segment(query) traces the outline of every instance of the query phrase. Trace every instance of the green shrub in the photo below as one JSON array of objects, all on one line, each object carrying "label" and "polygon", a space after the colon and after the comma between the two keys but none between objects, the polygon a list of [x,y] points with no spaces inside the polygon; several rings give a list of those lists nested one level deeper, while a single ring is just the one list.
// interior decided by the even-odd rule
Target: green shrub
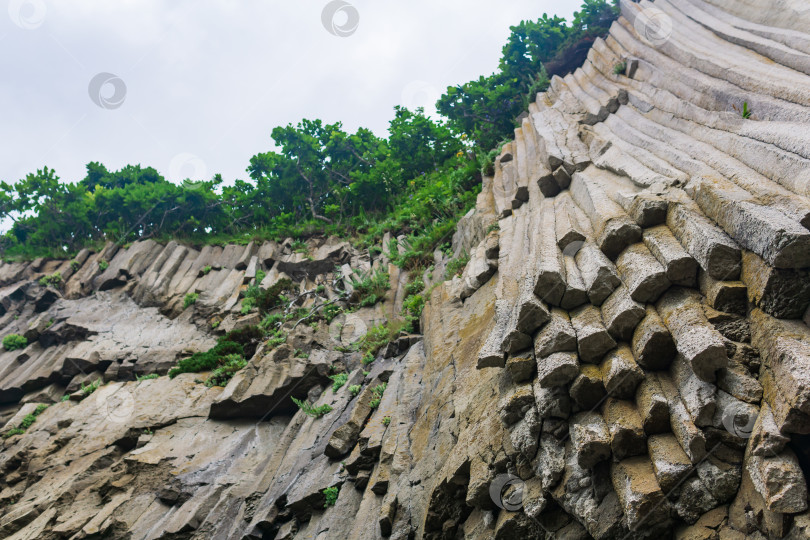
[{"label": "green shrub", "polygon": [[205,386],[209,387],[216,386],[225,386],[235,373],[245,367],[248,363],[239,355],[233,354],[225,357],[222,361],[222,365],[214,370],[205,381]]},{"label": "green shrub", "polygon": [[415,295],[423,291],[425,287],[424,281],[418,276],[414,278],[406,285],[405,290],[406,296],[410,296]]},{"label": "green shrub", "polygon": [[255,277],[255,282],[258,286],[263,281],[266,276],[266,273],[261,269],[257,269]]},{"label": "green shrub", "polygon": [[368,405],[373,409],[376,409],[379,405],[381,401],[383,394],[387,387],[387,383],[382,383],[377,386],[372,388],[372,398]]},{"label": "green shrub", "polygon": [[5,350],[10,351],[21,349],[24,349],[28,343],[26,338],[18,334],[8,334],[3,339],[3,346]]},{"label": "green shrub", "polygon": [[195,304],[199,297],[199,293],[188,293],[184,296],[183,305],[184,310],[191,306],[191,305]]},{"label": "green shrub", "polygon": [[75,260],[73,260],[70,262],[70,266],[73,272],[76,272],[80,267],[81,266],[79,262]]},{"label": "green shrub", "polygon": [[103,259],[98,262],[99,267],[101,271],[105,271],[109,266],[109,262]]},{"label": "green shrub", "polygon": [[286,342],[287,336],[283,331],[279,329],[272,333],[270,339],[267,340],[268,351]]},{"label": "green shrub", "polygon": [[140,376],[136,376],[136,381],[150,380],[159,378],[159,374],[155,373]]},{"label": "green shrub", "polygon": [[363,307],[372,306],[382,300],[390,287],[388,272],[377,271],[372,274],[361,274],[359,278],[352,277],[351,280],[354,291],[353,296],[358,299],[359,306]]},{"label": "green shrub", "polygon": [[360,385],[351,385],[348,390],[352,396],[357,396],[363,387]]},{"label": "green shrub", "polygon": [[367,365],[375,361],[375,355],[370,352],[368,352],[363,355],[361,361],[363,365]]},{"label": "green shrub", "polygon": [[308,253],[308,250],[306,242],[297,239],[292,241],[292,248],[293,252],[296,252],[306,254]]},{"label": "green shrub", "polygon": [[323,307],[322,314],[328,325],[343,311],[341,307],[335,304],[330,304]]},{"label": "green shrub", "polygon": [[622,62],[615,64],[613,68],[613,73],[617,75],[622,75],[626,70],[626,62]]},{"label": "green shrub", "polygon": [[69,401],[70,397],[71,396],[67,394],[63,396],[60,401],[63,402]]},{"label": "green shrub", "polygon": [[387,426],[390,425],[391,419],[391,417],[389,416],[384,416],[382,420],[383,425]]},{"label": "green shrub", "polygon": [[244,357],[245,354],[244,347],[239,343],[227,340],[224,336],[218,340],[216,345],[207,351],[194,353],[191,357],[181,359],[176,366],[170,369],[168,373],[169,377],[173,378],[179,374],[184,373],[194,373],[213,370],[220,364],[222,360],[230,355],[238,355]]},{"label": "green shrub", "polygon": [[207,275],[212,269],[212,266],[208,265],[206,265],[206,266],[202,268],[202,271],[203,275]]},{"label": "green shrub", "polygon": [[339,488],[337,486],[333,486],[324,489],[323,492],[325,499],[324,508],[328,508],[335,505],[338,497],[339,492]]},{"label": "green shrub", "polygon": [[38,404],[34,411],[26,415],[20,422],[17,427],[11,429],[3,435],[4,439],[18,434],[22,434],[36,421],[37,417],[50,406],[46,404]]},{"label": "green shrub", "polygon": [[339,373],[334,375],[330,375],[329,377],[333,382],[332,388],[333,392],[337,392],[348,380],[348,373]]},{"label": "green shrub", "polygon": [[255,299],[253,298],[244,298],[242,302],[241,308],[240,311],[242,315],[246,314],[254,307],[255,303]]},{"label": "green shrub", "polygon": [[499,223],[496,221],[488,226],[486,230],[487,235],[491,232],[495,231],[499,231],[500,229]]},{"label": "green shrub", "polygon": [[298,406],[300,410],[306,414],[315,418],[318,418],[326,414],[332,410],[332,407],[326,404],[316,407],[309,403],[305,401],[296,399],[297,398],[292,397],[293,402]]},{"label": "green shrub", "polygon": [[44,287],[51,286],[58,289],[61,285],[63,280],[60,272],[56,272],[53,274],[44,276],[39,279],[39,284]]},{"label": "green shrub", "polygon": [[455,275],[460,275],[465,267],[469,261],[469,256],[466,251],[462,251],[462,253],[456,258],[451,259],[448,263],[446,268],[445,275],[446,280],[452,279]]},{"label": "green shrub", "polygon": [[81,383],[81,391],[85,397],[91,395],[94,391],[98,389],[101,384],[101,379],[98,379],[86,386],[84,383]]}]

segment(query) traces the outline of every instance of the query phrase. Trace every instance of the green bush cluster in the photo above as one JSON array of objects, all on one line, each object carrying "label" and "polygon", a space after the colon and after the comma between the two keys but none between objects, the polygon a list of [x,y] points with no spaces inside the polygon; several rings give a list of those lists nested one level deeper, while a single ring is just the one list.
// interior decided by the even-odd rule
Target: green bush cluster
[{"label": "green bush cluster", "polygon": [[336,485],[331,487],[326,487],[323,491],[325,498],[324,508],[328,508],[335,505],[338,497],[339,489]]},{"label": "green bush cluster", "polygon": [[60,272],[56,272],[52,274],[44,276],[39,279],[39,284],[44,287],[51,286],[55,288],[59,288],[62,285],[63,279]]},{"label": "green bush cluster", "polygon": [[149,374],[140,376],[136,376],[136,381],[150,380],[159,378],[159,374],[155,373],[151,373],[153,374]]},{"label": "green bush cluster", "polygon": [[204,352],[198,352],[187,358],[181,359],[176,366],[169,370],[168,375],[172,378],[182,373],[194,373],[213,370],[225,364],[234,355],[244,358],[252,357],[258,343],[264,339],[266,333],[259,326],[251,325],[228,333],[220,337],[212,348]]},{"label": "green bush cluster", "polygon": [[352,385],[350,386],[349,387],[349,391],[350,393],[353,397],[358,395],[361,390],[362,386],[360,385]]},{"label": "green bush cluster", "polygon": [[243,357],[237,354],[231,354],[222,359],[220,366],[214,369],[204,383],[206,387],[221,386],[225,386],[235,373],[245,367],[247,363]]},{"label": "green bush cluster", "polygon": [[199,297],[199,293],[188,293],[184,296],[183,305],[184,310],[191,306],[191,305],[195,304]]},{"label": "green bush cluster", "polygon": [[109,266],[109,262],[103,259],[98,262],[99,267],[101,271],[105,271]]},{"label": "green bush cluster", "polygon": [[333,410],[330,405],[326,404],[316,407],[306,401],[296,399],[295,397],[292,397],[293,402],[297,405],[299,409],[305,413],[305,414],[315,418],[318,418]]},{"label": "green bush cluster", "polygon": [[368,405],[373,409],[376,409],[379,405],[381,401],[383,394],[387,387],[387,383],[382,383],[377,386],[372,388],[372,398]]},{"label": "green bush cluster", "polygon": [[81,387],[80,389],[83,395],[86,397],[92,394],[96,390],[100,387],[102,381],[101,379],[97,379],[87,385],[81,382]]},{"label": "green bush cluster", "polygon": [[469,254],[465,251],[462,252],[459,256],[452,259],[447,263],[445,274],[445,279],[447,280],[451,279],[455,276],[461,274],[469,261]]},{"label": "green bush cluster", "polygon": [[354,291],[353,295],[357,300],[358,305],[362,307],[372,306],[383,299],[390,287],[389,278],[389,273],[382,271],[376,271],[369,274],[361,274],[356,278],[353,276],[351,280]]},{"label": "green bush cluster", "polygon": [[348,380],[348,373],[339,373],[334,375],[330,375],[329,378],[333,381],[332,388],[333,392],[337,392]]},{"label": "green bush cluster", "polygon": [[17,334],[7,334],[3,339],[3,345],[4,349],[8,351],[12,351],[20,349],[24,349],[28,343],[27,338],[21,335]]},{"label": "green bush cluster", "polygon": [[11,429],[2,435],[5,439],[15,435],[24,433],[36,420],[39,415],[46,410],[49,406],[45,404],[38,404],[34,411],[23,417],[17,427]]}]

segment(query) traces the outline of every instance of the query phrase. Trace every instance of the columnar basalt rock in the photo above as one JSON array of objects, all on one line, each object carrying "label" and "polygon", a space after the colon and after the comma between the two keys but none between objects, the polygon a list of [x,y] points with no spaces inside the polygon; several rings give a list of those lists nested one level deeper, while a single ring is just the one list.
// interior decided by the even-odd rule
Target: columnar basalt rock
[{"label": "columnar basalt rock", "polygon": [[[552,78],[549,89],[537,95],[497,158],[473,210],[460,220],[452,246],[471,255],[461,277],[438,285],[445,255],[436,253],[437,271],[423,276],[431,292],[420,321],[423,336],[399,335],[369,364],[351,347],[369,328],[398,313],[409,273],[392,266],[387,254],[361,251],[338,239],[311,239],[306,254],[293,250],[293,241],[199,247],[149,241],[78,253],[75,262],[47,260],[0,264],[0,328],[29,338],[25,349],[0,352],[0,424],[5,432],[29,422],[23,434],[12,434],[0,444],[0,536],[22,538],[332,538],[743,539],[806,538],[809,533],[806,441],[810,428],[810,147],[805,133],[810,122],[810,11],[798,0],[769,5],[750,0],[622,0],[620,16],[606,37],[595,40],[581,69]],[[258,322],[258,312],[241,313],[243,289],[291,279],[294,308],[345,302],[354,275],[387,268],[397,275],[383,305],[306,323],[284,322],[287,344],[262,343],[224,388],[199,384],[208,374],[164,375],[179,359],[210,348],[225,331]],[[63,287],[41,287],[39,277],[60,270]],[[310,415],[301,412],[289,397],[308,402]]]}]

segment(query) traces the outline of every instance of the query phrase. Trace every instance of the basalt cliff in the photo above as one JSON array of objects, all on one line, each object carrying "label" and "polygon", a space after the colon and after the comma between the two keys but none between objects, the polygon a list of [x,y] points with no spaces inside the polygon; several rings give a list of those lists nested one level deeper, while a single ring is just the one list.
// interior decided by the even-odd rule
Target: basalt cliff
[{"label": "basalt cliff", "polygon": [[[446,281],[447,254],[437,250],[434,267],[418,277],[390,263],[390,249],[407,249],[402,237],[365,251],[331,238],[256,244],[196,247],[150,240],[81,253],[73,259],[0,264],[0,333],[24,336],[26,345],[0,355],[0,538],[261,539],[470,538],[743,540],[810,538],[807,479],[810,468],[810,4],[802,0],[658,0],[621,3],[622,15],[589,52],[584,65],[538,94],[484,181],[476,206],[460,222],[453,238],[453,253],[470,255],[463,272]],[[211,349],[223,335],[246,334],[262,321],[243,296],[248,287],[268,290],[289,279],[276,330],[244,346],[246,364],[223,386],[204,384],[207,373],[166,374],[181,360]],[[369,359],[355,345],[381,322],[398,320],[413,278],[420,277],[429,292],[417,333],[397,333]],[[391,286],[382,301],[361,307],[353,302],[353,278],[386,271]]]}]

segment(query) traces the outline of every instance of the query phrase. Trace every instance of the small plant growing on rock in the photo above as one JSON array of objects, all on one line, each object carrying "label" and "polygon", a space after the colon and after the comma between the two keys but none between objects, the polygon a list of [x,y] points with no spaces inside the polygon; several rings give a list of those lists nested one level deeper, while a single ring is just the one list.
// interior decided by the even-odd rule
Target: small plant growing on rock
[{"label": "small plant growing on rock", "polygon": [[291,245],[293,252],[308,254],[307,244],[303,241],[299,240],[294,240]]},{"label": "small plant growing on rock", "polygon": [[323,492],[325,499],[324,508],[328,508],[335,505],[336,503],[339,492],[339,488],[337,486],[333,486],[324,489]]},{"label": "small plant growing on rock", "polygon": [[327,404],[322,405],[316,407],[306,401],[295,399],[297,398],[292,397],[293,402],[298,406],[300,410],[306,414],[315,418],[318,418],[326,414],[332,410],[332,407]]},{"label": "small plant growing on rock", "polygon": [[350,393],[353,397],[358,395],[361,390],[362,386],[360,385],[352,385],[350,386],[349,387],[349,391]]},{"label": "small plant growing on rock", "polygon": [[386,293],[390,287],[389,276],[387,272],[377,271],[370,275],[360,274],[359,279],[352,277],[351,280],[354,291],[353,296],[358,299],[359,306],[363,307],[372,306],[383,299]]},{"label": "small plant growing on rock", "polygon": [[390,425],[391,419],[391,417],[389,416],[385,416],[384,418],[383,416],[382,423],[385,427],[386,426]]},{"label": "small plant growing on rock", "polygon": [[159,374],[155,373],[150,374],[141,376],[136,376],[136,381],[150,380],[159,378]]},{"label": "small plant growing on rock", "polygon": [[235,373],[245,367],[248,363],[239,355],[233,354],[227,356],[224,361],[223,365],[215,369],[205,381],[205,386],[209,387],[218,386],[226,386]]},{"label": "small plant growing on rock", "polygon": [[328,324],[332,322],[342,311],[341,307],[334,304],[325,305],[322,311],[322,314],[327,323]]},{"label": "small plant growing on rock", "polygon": [[184,296],[183,307],[184,311],[186,309],[190,306],[196,303],[197,299],[199,298],[199,294],[197,293],[188,293]]},{"label": "small plant growing on rock", "polygon": [[337,392],[348,380],[348,373],[339,373],[334,375],[330,375],[329,378],[333,381],[332,388],[333,392]]},{"label": "small plant growing on rock", "polygon": [[281,329],[274,331],[271,335],[270,339],[268,339],[267,343],[268,351],[286,342],[287,336]]},{"label": "small plant growing on rock", "polygon": [[243,315],[248,313],[255,305],[255,298],[251,297],[248,297],[243,299],[240,311]]},{"label": "small plant growing on rock", "polygon": [[387,383],[382,383],[372,389],[372,398],[368,405],[373,409],[376,409],[379,405],[381,401],[383,394],[387,387]]},{"label": "small plant growing on rock", "polygon": [[500,229],[499,224],[498,222],[494,222],[487,227],[486,232],[488,234],[494,231],[499,231]]},{"label": "small plant growing on rock", "polygon": [[623,74],[626,70],[626,62],[621,62],[616,64],[615,64],[613,68],[613,72],[615,75],[619,75]]},{"label": "small plant growing on rock", "polygon": [[5,350],[10,351],[21,349],[24,349],[28,343],[26,338],[18,334],[9,334],[3,338],[3,346]]},{"label": "small plant growing on rock", "polygon": [[202,271],[203,275],[207,275],[212,269],[212,266],[210,265],[206,265],[206,266],[202,268]]},{"label": "small plant growing on rock", "polygon": [[463,270],[466,266],[469,261],[469,256],[466,251],[462,251],[462,253],[456,258],[451,259],[447,264],[445,275],[445,280],[451,280],[455,275],[460,275]]},{"label": "small plant growing on rock", "polygon": [[256,272],[255,278],[255,282],[258,286],[263,281],[266,276],[266,274],[263,270],[259,269]]},{"label": "small plant growing on rock", "polygon": [[109,266],[109,262],[103,259],[98,262],[99,267],[101,271],[105,271]]},{"label": "small plant growing on rock", "polygon": [[71,396],[67,394],[63,396],[60,401],[63,402],[69,401],[70,397]]},{"label": "small plant growing on rock", "polygon": [[61,285],[63,280],[60,272],[56,272],[53,274],[44,276],[39,279],[39,284],[44,287],[51,286],[58,289]]},{"label": "small plant growing on rock", "polygon": [[20,422],[17,427],[11,429],[2,436],[6,438],[19,434],[23,434],[36,420],[38,416],[48,408],[48,404],[39,404],[32,413],[26,415]]},{"label": "small plant growing on rock", "polygon": [[73,260],[70,262],[70,266],[73,272],[76,272],[79,268],[81,266],[79,262],[75,260]]},{"label": "small plant growing on rock", "polygon": [[85,398],[86,397],[92,394],[101,384],[101,379],[98,379],[86,386],[83,382],[81,385],[81,391]]}]

